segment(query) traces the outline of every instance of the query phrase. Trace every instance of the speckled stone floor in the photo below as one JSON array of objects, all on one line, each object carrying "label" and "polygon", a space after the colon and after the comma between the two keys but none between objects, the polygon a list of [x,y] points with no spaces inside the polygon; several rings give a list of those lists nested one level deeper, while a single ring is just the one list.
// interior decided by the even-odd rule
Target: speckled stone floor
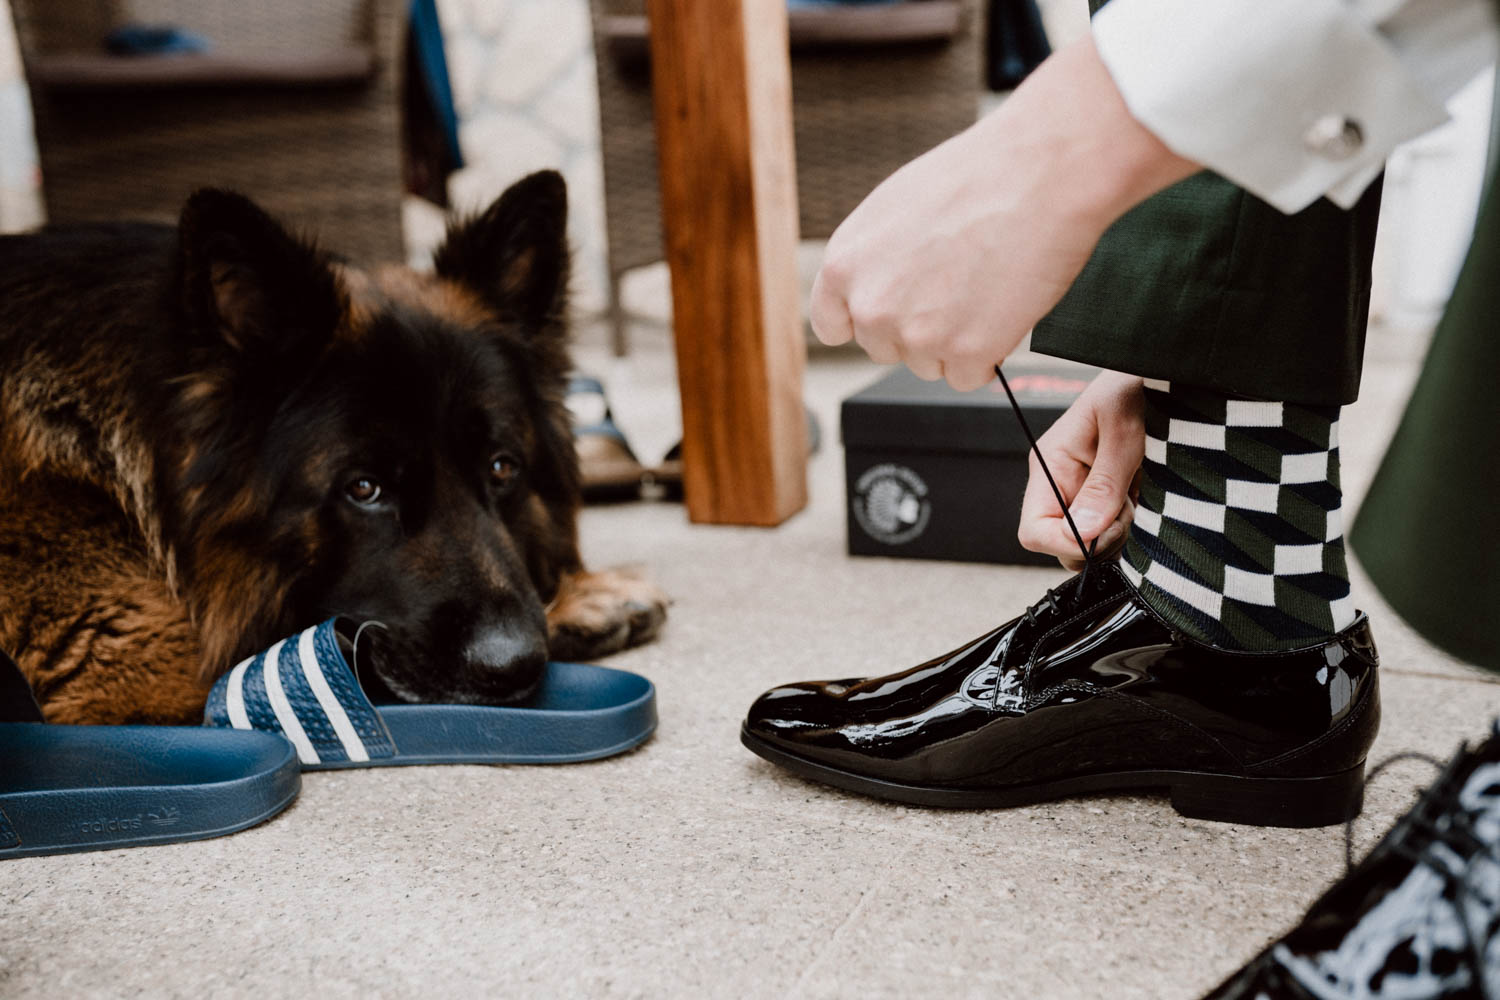
[{"label": "speckled stone floor", "polygon": [[[779,680],[890,670],[949,647],[1009,616],[1063,577],[1061,571],[846,557],[837,401],[879,373],[852,355],[814,352],[807,395],[828,433],[811,467],[812,505],[778,530],[692,527],[677,505],[644,503],[589,509],[583,520],[585,551],[594,564],[642,563],[677,600],[662,640],[612,661],[648,674],[659,687],[661,731],[640,751],[601,763],[552,768],[488,767],[415,768],[308,774],[300,801],[282,817],[234,837],[176,846],[8,862],[0,866],[0,998],[378,996],[1191,998],[1203,992],[1283,929],[1342,867],[1342,831],[1253,829],[1182,819],[1158,796],[1099,797],[1008,811],[939,812],[880,804],[795,780],[740,749],[736,728],[748,701]],[[1411,747],[1444,756],[1500,713],[1500,684],[1444,659],[1404,628],[1357,579],[1359,603],[1372,610],[1384,658],[1385,722],[1375,756]],[[645,328],[627,366],[607,359],[599,331],[585,331],[581,361],[608,377],[620,422],[652,459],[676,436],[671,358],[664,334]],[[1363,492],[1410,383],[1420,345],[1378,333],[1372,340],[1365,396],[1344,421],[1346,480],[1352,497]],[[1371,790],[1359,837],[1367,843],[1405,809],[1424,772],[1396,769]]]}]

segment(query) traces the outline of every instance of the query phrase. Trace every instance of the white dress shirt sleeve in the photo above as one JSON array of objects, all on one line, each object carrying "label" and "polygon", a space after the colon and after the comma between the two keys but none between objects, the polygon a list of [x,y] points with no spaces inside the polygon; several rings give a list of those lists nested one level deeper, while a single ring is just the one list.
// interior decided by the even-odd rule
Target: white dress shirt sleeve
[{"label": "white dress shirt sleeve", "polygon": [[1325,195],[1346,208],[1355,202],[1396,146],[1448,120],[1443,102],[1495,58],[1497,37],[1492,0],[1114,0],[1093,19],[1093,35],[1098,52],[1134,116],[1178,154],[1202,163],[1289,214]]}]

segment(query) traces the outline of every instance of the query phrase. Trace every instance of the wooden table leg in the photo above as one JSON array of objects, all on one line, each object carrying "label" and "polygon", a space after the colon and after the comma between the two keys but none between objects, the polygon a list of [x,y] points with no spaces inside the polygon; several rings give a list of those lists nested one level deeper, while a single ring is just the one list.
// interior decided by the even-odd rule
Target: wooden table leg
[{"label": "wooden table leg", "polygon": [[666,250],[672,278],[675,342],[682,404],[684,484],[688,514],[694,522],[777,525],[805,506],[807,443],[801,388],[805,354],[796,266],[798,227],[785,0],[649,0],[652,66]]}]

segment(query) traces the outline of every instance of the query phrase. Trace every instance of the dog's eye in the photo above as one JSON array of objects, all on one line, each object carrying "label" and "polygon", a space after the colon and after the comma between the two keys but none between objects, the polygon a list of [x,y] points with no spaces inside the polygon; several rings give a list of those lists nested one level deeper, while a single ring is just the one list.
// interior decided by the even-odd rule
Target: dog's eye
[{"label": "dog's eye", "polygon": [[504,487],[511,484],[519,471],[519,463],[509,455],[501,454],[491,457],[489,472],[493,482],[498,486]]},{"label": "dog's eye", "polygon": [[346,487],[346,494],[351,501],[363,506],[371,506],[379,501],[383,492],[381,485],[376,481],[368,477],[360,477],[350,482]]}]

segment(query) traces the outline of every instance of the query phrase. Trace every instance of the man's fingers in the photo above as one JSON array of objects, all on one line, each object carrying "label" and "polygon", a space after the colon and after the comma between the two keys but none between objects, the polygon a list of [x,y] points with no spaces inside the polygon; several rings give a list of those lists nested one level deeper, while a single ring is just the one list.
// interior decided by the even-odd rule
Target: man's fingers
[{"label": "man's fingers", "polygon": [[871,360],[878,364],[887,365],[895,365],[903,363],[904,358],[898,344],[890,337],[864,329],[858,329],[855,334],[856,343],[865,351]]},{"label": "man's fingers", "polygon": [[907,366],[912,372],[925,381],[938,381],[944,378],[945,371],[943,362],[933,358],[906,353],[904,359]]},{"label": "man's fingers", "polygon": [[1065,561],[1082,558],[1078,544],[1066,522],[1060,515],[1037,518],[1022,522],[1018,531],[1018,539],[1023,548],[1038,553],[1055,556]]},{"label": "man's fingers", "polygon": [[854,328],[844,296],[835,291],[836,283],[826,278],[824,270],[820,270],[814,279],[809,308],[809,320],[815,333],[821,342],[829,346],[836,346],[849,342],[854,336]]},{"label": "man's fingers", "polygon": [[1134,512],[1134,504],[1127,501],[1117,517],[1100,535],[1097,542],[1096,554],[1103,558],[1113,558],[1119,554],[1127,542],[1133,522]]},{"label": "man's fingers", "polygon": [[1084,482],[1070,503],[1070,510],[1080,533],[1086,541],[1091,541],[1107,529],[1128,503],[1130,487],[1142,460],[1141,448],[1136,446],[1132,438],[1111,433],[1102,427],[1100,448]]},{"label": "man's fingers", "polygon": [[960,359],[953,359],[945,362],[946,381],[957,391],[968,392],[982,387],[994,379],[993,364]]},{"label": "man's fingers", "polygon": [[[1051,523],[1042,529],[1042,547],[1030,549],[1057,556],[1062,566],[1070,572],[1080,572],[1084,566],[1084,559],[1071,532],[1067,528],[1065,522],[1060,515],[1047,520]],[[1094,556],[1103,560],[1112,560],[1120,554],[1128,540],[1133,519],[1133,504],[1127,503],[1115,520],[1099,535],[1097,545],[1092,546]]]},{"label": "man's fingers", "polygon": [[[1018,532],[1018,541],[1026,549],[1063,558],[1079,555],[1078,545],[1069,528],[1048,482],[1033,453],[1029,460],[1029,474],[1023,500]],[[1048,447],[1044,439],[1042,445],[1047,454],[1047,462],[1065,496],[1086,475],[1086,468],[1060,451]]]},{"label": "man's fingers", "polygon": [[1030,550],[1046,552],[1051,550],[1035,547],[1041,544],[1040,524],[1050,518],[1060,518],[1061,511],[1037,465],[1034,455],[1029,460],[1029,473],[1023,497],[1018,534],[1021,544]]},{"label": "man's fingers", "polygon": [[1099,471],[1097,467],[1091,473],[1069,508],[1075,524],[1085,541],[1090,541],[1098,537],[1110,524],[1128,498],[1126,494],[1127,481],[1123,482],[1111,474]]}]

